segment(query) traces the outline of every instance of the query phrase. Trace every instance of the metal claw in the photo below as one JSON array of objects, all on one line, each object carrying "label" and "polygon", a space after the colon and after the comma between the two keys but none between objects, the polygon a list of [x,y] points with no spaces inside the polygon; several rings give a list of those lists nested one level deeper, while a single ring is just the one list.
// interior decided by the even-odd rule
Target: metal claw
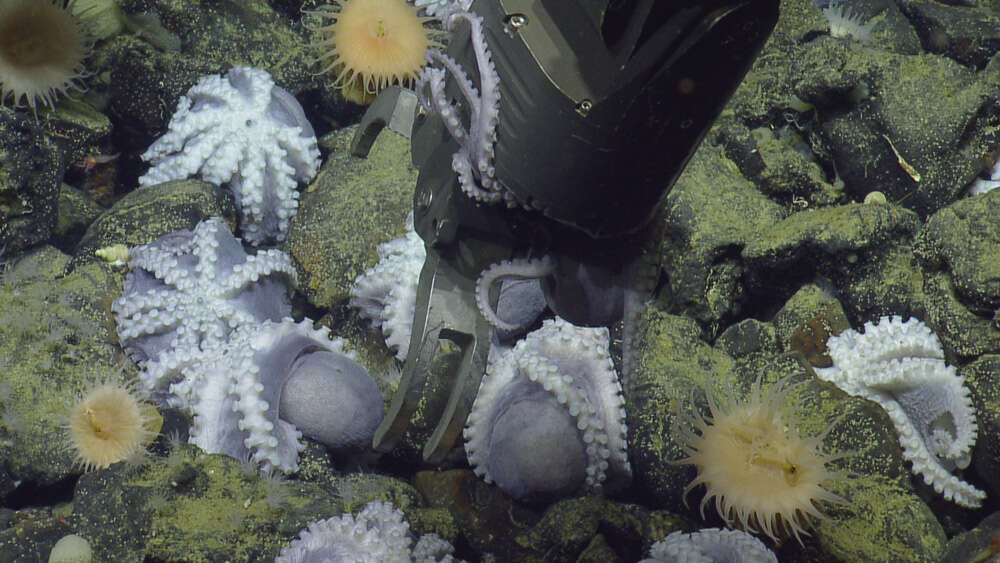
[{"label": "metal claw", "polygon": [[[451,390],[441,415],[423,450],[423,460],[434,465],[443,460],[460,435],[484,374],[490,346],[491,329],[479,313],[475,301],[474,281],[455,270],[433,249],[429,249],[420,277],[409,350],[399,388],[382,423],[375,433],[372,447],[381,452],[391,451],[404,435],[422,400],[426,400],[428,381],[433,380],[435,386]],[[453,347],[459,350],[457,364],[435,361],[444,349]]]},{"label": "metal claw", "polygon": [[416,95],[413,91],[395,85],[387,88],[378,95],[366,111],[351,142],[350,151],[352,155],[363,158],[367,156],[378,135],[383,128],[387,127],[409,139],[417,113],[418,103]]}]

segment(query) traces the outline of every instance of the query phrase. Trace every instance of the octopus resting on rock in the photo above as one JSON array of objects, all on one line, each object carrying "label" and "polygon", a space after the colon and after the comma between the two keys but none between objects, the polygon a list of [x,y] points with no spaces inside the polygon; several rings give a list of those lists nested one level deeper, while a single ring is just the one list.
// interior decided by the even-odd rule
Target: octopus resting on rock
[{"label": "octopus resting on rock", "polygon": [[298,184],[308,182],[317,174],[320,158],[316,136],[298,101],[287,91],[277,86],[267,71],[248,67],[234,67],[224,76],[215,75],[205,76],[181,97],[166,134],[153,143],[141,157],[153,165],[138,181],[143,188],[169,181],[196,176],[208,182],[228,187],[233,193],[240,212],[243,236],[250,244],[259,245],[284,240],[290,221],[298,207]]},{"label": "octopus resting on rock", "polygon": [[578,490],[599,491],[626,483],[631,478],[631,467],[627,459],[625,413],[621,387],[608,351],[608,329],[577,327],[557,318],[548,320],[513,347],[502,351],[494,349],[464,432],[468,458],[476,473],[514,497],[523,500],[543,500],[565,495]]},{"label": "octopus resting on rock", "polygon": [[207,451],[253,460],[267,470],[296,471],[301,432],[336,450],[355,450],[368,446],[382,417],[383,404],[377,387],[365,369],[353,361],[353,355],[344,351],[341,339],[330,339],[328,328],[313,329],[308,318],[298,324],[290,319],[289,286],[295,284],[295,271],[288,256],[277,250],[260,251],[250,256],[218,217],[201,222],[193,231],[175,231],[150,244],[133,248],[123,295],[113,305],[120,341],[132,359],[141,366],[139,389],[160,403],[185,410],[194,417],[189,440]]},{"label": "octopus resting on rock", "polygon": [[120,341],[128,355],[138,364],[169,361],[168,356],[191,350],[215,347],[224,342],[235,328],[268,320],[277,321],[292,314],[288,294],[298,281],[289,256],[277,250],[268,250],[249,255],[221,218],[203,220],[192,230],[180,230],[166,235],[149,244],[138,246],[128,251],[130,271],[125,280],[123,295],[112,304]]},{"label": "octopus resting on rock", "polygon": [[334,450],[360,449],[368,445],[382,417],[382,400],[376,384],[365,369],[353,361],[353,354],[345,353],[341,339],[330,339],[328,328],[312,329],[308,320],[299,323],[286,319],[279,323],[267,322],[259,326],[245,326],[236,331],[225,348],[198,354],[195,361],[175,372],[163,372],[160,384],[168,393],[167,404],[185,409],[195,415],[189,441],[209,452],[223,453],[239,459],[248,458],[261,465],[263,470],[298,471],[297,455],[304,447],[299,440],[303,432]]}]

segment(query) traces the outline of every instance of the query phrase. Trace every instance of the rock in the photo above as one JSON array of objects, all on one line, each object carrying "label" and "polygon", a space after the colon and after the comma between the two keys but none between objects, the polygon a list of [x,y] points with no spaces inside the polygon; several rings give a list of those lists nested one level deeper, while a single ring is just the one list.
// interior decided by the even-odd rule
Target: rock
[{"label": "rock", "polygon": [[96,56],[105,61],[110,74],[92,82],[91,87],[107,89],[110,99],[109,112],[130,126],[121,131],[124,145],[144,148],[151,143],[153,131],[165,126],[180,96],[203,75],[224,72],[237,62],[253,61],[254,66],[270,71],[280,86],[294,93],[320,83],[312,74],[312,55],[303,47],[304,37],[284,23],[265,0],[248,0],[232,10],[217,10],[210,6],[188,5],[168,0],[126,0],[119,4],[132,33],[118,35],[99,46]]},{"label": "rock", "polygon": [[828,338],[851,327],[840,304],[830,291],[819,286],[811,284],[802,287],[774,317],[773,323],[784,350],[799,352],[813,367],[830,367],[832,363],[826,348]]},{"label": "rock", "polygon": [[72,452],[65,450],[66,439],[63,424],[68,414],[68,406],[86,383],[120,371],[120,350],[112,342],[114,327],[108,306],[120,289],[120,279],[107,263],[85,265],[67,274],[70,258],[50,246],[41,246],[25,255],[3,276],[0,288],[0,384],[5,387],[7,398],[2,405],[3,422],[0,427],[0,458],[7,460],[6,468],[12,478],[40,485],[50,485],[66,478],[75,471]]},{"label": "rock", "polygon": [[529,530],[541,518],[537,512],[514,502],[497,488],[478,479],[471,470],[463,469],[441,471],[421,471],[414,476],[413,483],[432,508],[446,509],[451,513],[458,530],[478,553],[489,552],[497,554],[528,553],[514,541],[515,537]]},{"label": "rock", "polygon": [[978,429],[977,445],[972,451],[973,456],[971,468],[986,484],[992,498],[1000,493],[1000,355],[992,354],[985,354],[970,363],[959,368],[959,373],[965,380],[971,391]]},{"label": "rock", "polygon": [[52,235],[56,225],[59,189],[66,166],[63,162],[63,154],[58,146],[44,131],[31,115],[21,112],[16,113],[5,107],[0,107],[0,163],[3,167],[0,177],[0,246],[8,254],[14,254],[45,241]]},{"label": "rock", "polygon": [[[778,306],[803,284],[810,282],[818,276],[827,278],[839,289],[864,280],[868,286],[889,276],[877,265],[883,254],[891,254],[895,245],[912,237],[919,224],[919,216],[898,206],[851,203],[795,213],[768,228],[744,247],[741,254],[746,272],[747,301],[756,302],[756,307],[766,312],[768,308]],[[895,297],[908,304],[912,299],[908,297],[918,290],[919,285],[903,275],[901,281],[895,280],[884,289],[874,293],[881,296],[897,288],[903,289],[902,296]],[[871,309],[871,301],[865,300],[862,305]]]},{"label": "rock", "polygon": [[300,288],[315,307],[326,308],[346,303],[349,290],[355,279],[377,262],[376,245],[402,235],[406,216],[412,207],[413,189],[416,183],[417,172],[410,162],[410,146],[406,139],[387,129],[383,131],[366,159],[351,156],[348,148],[357,126],[339,130],[322,143],[331,142],[332,154],[325,162],[316,180],[300,197],[299,212],[292,220],[287,239],[282,248],[295,259],[300,269]]},{"label": "rock", "polygon": [[26,508],[16,511],[10,511],[10,520],[0,516],[3,528],[0,532],[0,563],[47,562],[50,551],[60,538],[72,531],[65,521],[52,514],[50,510],[43,508]]},{"label": "rock", "polygon": [[[883,192],[890,201],[926,216],[954,200],[983,167],[981,156],[993,148],[995,142],[979,117],[992,104],[990,100],[997,87],[997,72],[977,72],[952,60],[920,54],[896,54],[880,49],[877,55],[853,41],[822,37],[803,46],[798,53],[801,62],[789,86],[796,96],[816,108],[819,124],[807,126],[813,151],[820,154],[829,171],[843,180],[845,193],[857,202],[874,189]],[[891,16],[894,7],[885,12]]]},{"label": "rock", "polygon": [[103,213],[92,223],[76,246],[74,254],[74,265],[104,260],[93,254],[97,249],[116,244],[124,244],[130,247],[151,242],[169,233],[185,229],[192,230],[201,221],[210,217],[223,217],[232,229],[236,223],[236,209],[230,193],[211,184],[195,180],[183,180],[162,184],[151,189],[132,191]]},{"label": "rock", "polygon": [[[597,496],[564,499],[548,507],[539,522],[529,531],[517,538],[516,543],[529,548],[535,556],[534,561],[564,560],[568,561],[595,560],[608,561],[638,561],[643,554],[640,548],[675,530],[688,528],[690,524],[682,518],[664,511],[654,511],[638,505],[621,503]],[[596,559],[598,553],[605,559]]]},{"label": "rock", "polygon": [[66,184],[62,184],[59,192],[57,225],[54,233],[56,242],[62,251],[71,251],[83,235],[88,227],[104,210],[81,190]]},{"label": "rock", "polygon": [[914,251],[923,268],[926,281],[928,324],[933,327],[947,349],[964,357],[1000,352],[1000,323],[995,312],[1000,309],[1000,233],[996,226],[1000,223],[1000,190],[994,190],[987,193],[958,201],[932,215],[916,237]]},{"label": "rock", "polygon": [[[818,522],[816,526],[818,540],[824,553],[838,561],[863,561],[892,563],[901,561],[924,563],[953,560],[940,558],[946,542],[945,533],[931,509],[916,496],[890,480],[871,478],[859,481],[849,479],[839,480],[832,490],[851,501],[850,505],[834,508],[829,511],[830,518]],[[779,555],[779,560],[789,560]]]},{"label": "rock", "polygon": [[78,533],[89,538],[97,561],[138,562],[148,559],[197,562],[271,560],[308,522],[360,509],[371,500],[387,500],[409,514],[423,510],[419,494],[411,487],[392,478],[371,474],[354,474],[344,477],[335,477],[324,483],[290,481],[261,475],[255,468],[224,455],[203,453],[196,447],[183,443],[138,469],[119,464],[109,469],[85,474],[76,485],[73,511]]},{"label": "rock", "polygon": [[667,197],[666,230],[662,253],[663,266],[669,273],[669,298],[671,309],[691,315],[703,325],[708,336],[715,337],[727,320],[740,315],[746,297],[742,279],[744,269],[738,258],[738,251],[785,216],[785,211],[753,188],[718,148],[704,145],[695,154],[691,162]]},{"label": "rock", "polygon": [[676,423],[678,403],[688,400],[693,389],[715,379],[720,386],[734,379],[735,362],[731,357],[714,349],[701,340],[699,327],[690,318],[668,315],[650,306],[647,312],[645,329],[639,338],[635,392],[626,397],[629,455],[633,469],[635,485],[644,491],[644,496],[653,507],[683,507],[682,496],[683,486],[693,478],[692,469],[672,462],[686,456],[673,430]]},{"label": "rock", "polygon": [[1000,535],[1000,512],[994,512],[985,518],[973,528],[950,539],[940,560],[952,563],[976,563],[986,561],[994,557],[1000,550],[1000,543],[998,539]]}]

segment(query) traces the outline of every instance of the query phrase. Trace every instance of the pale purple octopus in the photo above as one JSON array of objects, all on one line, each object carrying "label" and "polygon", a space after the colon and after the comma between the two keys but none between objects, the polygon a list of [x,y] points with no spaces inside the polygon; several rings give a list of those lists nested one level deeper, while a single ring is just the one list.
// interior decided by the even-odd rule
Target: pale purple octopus
[{"label": "pale purple octopus", "polygon": [[267,470],[296,471],[301,432],[336,450],[349,451],[368,447],[384,411],[380,393],[371,376],[346,353],[339,339],[330,340],[327,329],[312,329],[310,321],[292,322],[288,293],[296,278],[289,256],[277,250],[260,251],[249,256],[222,220],[215,218],[201,222],[193,231],[177,231],[131,251],[130,268],[122,297],[113,304],[120,340],[126,351],[140,366],[139,389],[159,403],[188,411],[194,418],[189,440],[207,451],[251,459]]},{"label": "pale purple octopus", "polygon": [[[453,58],[436,49],[428,50],[425,56],[429,64],[420,72],[415,89],[420,103],[426,111],[439,114],[445,126],[460,147],[453,157],[452,168],[457,174],[463,191],[471,198],[484,202],[499,202],[505,193],[496,179],[493,162],[499,112],[499,78],[484,37],[481,17],[465,9],[460,3],[444,8],[441,20],[445,31],[453,32],[461,21],[468,21],[480,78],[481,92],[477,89],[468,75]],[[445,91],[447,73],[452,73],[470,111],[470,122],[468,130],[463,127],[457,109]],[[434,62],[440,63],[443,68],[431,67]]]},{"label": "pale purple octopus", "polygon": [[141,188],[173,180],[196,176],[208,182],[228,187],[233,193],[240,212],[243,236],[250,244],[259,245],[284,240],[291,220],[298,208],[298,184],[310,182],[319,169],[320,155],[315,134],[301,106],[292,94],[276,85],[269,73],[260,69],[238,66],[223,75],[204,76],[181,97],[166,133],[152,144],[141,157],[153,165],[139,180]]},{"label": "pale purple octopus", "polygon": [[549,319],[510,349],[495,348],[465,429],[466,453],[474,471],[488,482],[494,482],[509,495],[522,500],[548,500],[580,490],[597,491],[613,489],[626,483],[632,477],[627,452],[624,401],[617,375],[608,352],[608,329],[576,327],[561,319]]},{"label": "pale purple octopus", "polygon": [[383,404],[377,386],[365,369],[353,361],[354,354],[345,352],[341,338],[330,339],[328,328],[312,329],[310,319],[299,323],[286,319],[279,323],[267,322],[257,326],[245,325],[234,332],[225,347],[195,353],[193,360],[174,367],[159,365],[156,373],[159,391],[167,396],[166,403],[193,413],[194,421],[190,433],[190,441],[210,453],[221,453],[260,464],[263,470],[298,471],[297,455],[304,447],[299,439],[303,433],[337,451],[354,451],[369,447],[375,429],[382,420]]},{"label": "pale purple octopus", "polygon": [[274,249],[248,254],[220,217],[201,221],[193,230],[180,230],[166,235],[149,244],[130,249],[130,271],[125,280],[123,295],[112,304],[120,342],[133,361],[141,365],[149,361],[163,361],[163,355],[185,350],[207,349],[220,345],[236,327],[268,320],[277,321],[291,314],[289,291],[296,285],[297,276],[289,256]]}]

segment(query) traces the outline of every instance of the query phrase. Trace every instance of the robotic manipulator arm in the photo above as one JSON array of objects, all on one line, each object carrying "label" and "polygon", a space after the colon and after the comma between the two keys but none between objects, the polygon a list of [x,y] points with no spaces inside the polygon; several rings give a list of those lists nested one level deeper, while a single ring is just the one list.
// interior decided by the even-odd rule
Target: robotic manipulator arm
[{"label": "robotic manipulator arm", "polygon": [[354,140],[353,152],[362,157],[385,125],[411,137],[413,163],[420,170],[414,197],[414,224],[428,251],[420,277],[411,339],[400,385],[373,444],[379,451],[391,451],[405,435],[410,443],[424,443],[423,459],[431,464],[443,461],[461,432],[483,376],[497,318],[497,284],[481,283],[485,272],[498,271],[496,278],[538,278],[548,308],[575,325],[610,326],[623,319],[623,375],[628,393],[631,340],[638,317],[657,277],[665,196],[768,37],[777,20],[779,0],[461,0],[441,16],[444,28],[451,33],[446,53],[431,51],[414,93],[397,87],[382,92],[369,109]]}]

